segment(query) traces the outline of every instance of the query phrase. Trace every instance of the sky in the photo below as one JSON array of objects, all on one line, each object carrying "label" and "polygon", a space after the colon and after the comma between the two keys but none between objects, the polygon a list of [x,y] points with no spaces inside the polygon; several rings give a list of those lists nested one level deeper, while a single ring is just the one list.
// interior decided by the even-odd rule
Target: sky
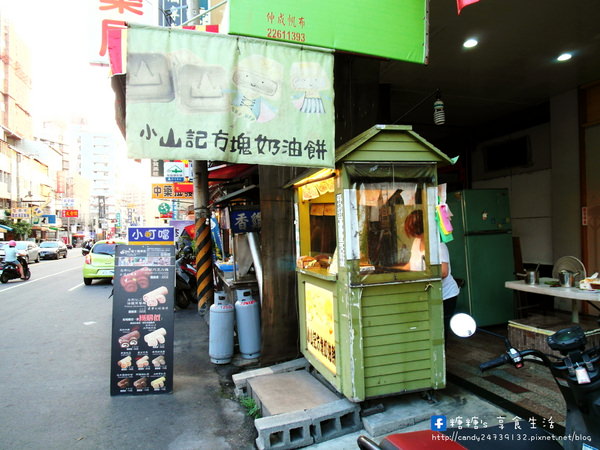
[{"label": "sky", "polygon": [[123,146],[121,168],[134,177],[120,177],[118,182],[123,190],[129,181],[134,180],[139,184],[142,179],[149,183],[149,162],[136,163],[126,157],[125,142],[115,122],[114,93],[111,86],[108,67],[93,66],[89,63],[97,58],[100,40],[94,27],[99,27],[100,19],[94,15],[94,8],[98,8],[99,0],[0,0],[0,11],[9,17],[12,25],[17,29],[21,38],[29,46],[31,59],[32,97],[31,113],[35,124],[47,120],[58,120],[68,122],[71,118],[84,117],[91,131],[112,134]]},{"label": "sky", "polygon": [[93,8],[95,0],[0,0],[0,11],[9,17],[22,39],[28,44],[31,53],[32,73],[32,111],[34,119],[45,118],[68,118],[73,115],[83,114],[91,125],[101,128],[111,129],[116,127],[114,120],[114,95],[110,86],[110,80],[107,67],[96,67],[89,64],[94,55]]}]

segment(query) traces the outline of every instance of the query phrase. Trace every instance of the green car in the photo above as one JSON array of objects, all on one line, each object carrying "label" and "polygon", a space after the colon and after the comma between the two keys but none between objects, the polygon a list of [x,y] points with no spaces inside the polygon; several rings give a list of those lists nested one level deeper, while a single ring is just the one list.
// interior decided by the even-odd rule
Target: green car
[{"label": "green car", "polygon": [[128,242],[121,240],[100,240],[95,243],[85,257],[83,268],[83,280],[85,285],[91,285],[94,279],[100,279],[113,278],[114,274],[115,257],[114,257],[116,245],[124,245]]}]

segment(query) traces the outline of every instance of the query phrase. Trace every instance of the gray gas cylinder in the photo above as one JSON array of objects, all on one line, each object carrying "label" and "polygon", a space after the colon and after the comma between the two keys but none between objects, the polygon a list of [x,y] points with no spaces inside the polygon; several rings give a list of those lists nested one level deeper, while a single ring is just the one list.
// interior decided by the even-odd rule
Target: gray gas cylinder
[{"label": "gray gas cylinder", "polygon": [[252,298],[252,294],[250,290],[238,290],[236,293],[237,300],[235,304],[235,312],[238,335],[239,346],[241,357],[245,359],[252,359],[260,357],[261,340],[260,317],[260,304]]},{"label": "gray gas cylinder", "polygon": [[209,355],[213,364],[227,364],[231,362],[233,354],[234,340],[234,327],[235,307],[230,303],[226,302],[227,297],[224,295],[221,296],[215,295],[215,303],[210,307],[209,332]]}]

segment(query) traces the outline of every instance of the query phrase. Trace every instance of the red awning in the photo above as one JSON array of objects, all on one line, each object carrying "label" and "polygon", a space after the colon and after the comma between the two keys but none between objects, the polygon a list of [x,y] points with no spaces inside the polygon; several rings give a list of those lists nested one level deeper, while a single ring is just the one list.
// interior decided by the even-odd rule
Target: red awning
[{"label": "red awning", "polygon": [[242,177],[250,173],[256,169],[257,165],[247,164],[233,164],[231,165],[225,164],[218,166],[212,167],[208,169],[208,175],[209,181],[226,181]]}]

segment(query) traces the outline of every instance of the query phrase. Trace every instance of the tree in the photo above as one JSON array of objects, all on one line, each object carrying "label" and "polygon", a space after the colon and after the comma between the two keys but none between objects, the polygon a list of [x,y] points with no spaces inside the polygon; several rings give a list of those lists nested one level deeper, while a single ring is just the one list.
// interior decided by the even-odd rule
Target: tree
[{"label": "tree", "polygon": [[31,224],[27,222],[21,221],[17,222],[15,222],[10,224],[9,226],[13,228],[13,231],[17,236],[23,238],[21,239],[25,239],[30,235],[31,229]]}]

